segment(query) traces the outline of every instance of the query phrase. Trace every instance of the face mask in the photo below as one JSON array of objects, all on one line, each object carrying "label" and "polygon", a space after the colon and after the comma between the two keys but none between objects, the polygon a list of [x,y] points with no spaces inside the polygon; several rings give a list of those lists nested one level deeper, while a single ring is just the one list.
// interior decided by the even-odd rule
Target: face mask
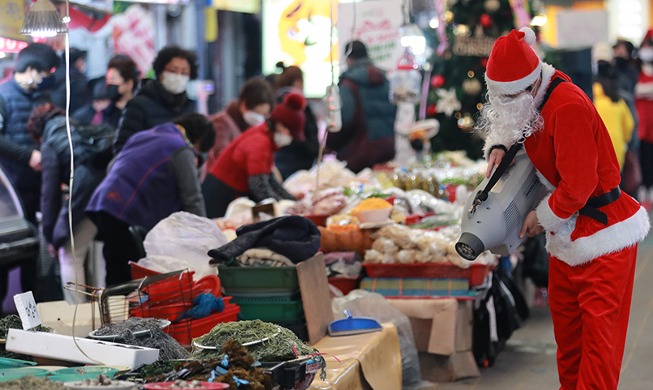
[{"label": "face mask", "polygon": [[119,86],[117,85],[109,84],[107,85],[106,86],[106,91],[108,99],[109,99],[113,102],[117,102],[122,96],[119,91]]},{"label": "face mask", "polygon": [[276,145],[280,148],[281,148],[288,145],[292,143],[293,139],[291,136],[283,133],[278,133],[278,132],[274,134],[274,141]]},{"label": "face mask", "polygon": [[47,90],[51,89],[55,86],[56,82],[55,75],[53,74],[49,76],[41,79],[41,82],[37,84],[37,89],[40,90]]},{"label": "face mask", "polygon": [[653,48],[643,48],[639,50],[639,58],[644,62],[648,63],[653,62]]},{"label": "face mask", "polygon": [[165,89],[172,94],[177,95],[185,92],[189,82],[190,78],[189,76],[179,74],[170,72],[163,72],[162,77],[162,84]]},{"label": "face mask", "polygon": [[250,125],[253,126],[257,125],[265,121],[265,117],[262,115],[256,112],[248,110],[249,111],[245,111],[242,115],[245,122]]}]

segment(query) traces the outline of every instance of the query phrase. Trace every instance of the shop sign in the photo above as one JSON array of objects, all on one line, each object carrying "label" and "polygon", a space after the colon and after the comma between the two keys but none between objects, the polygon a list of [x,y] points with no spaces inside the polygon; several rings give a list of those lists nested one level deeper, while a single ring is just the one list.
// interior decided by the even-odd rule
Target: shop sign
[{"label": "shop sign", "polygon": [[211,6],[220,10],[245,13],[258,13],[260,10],[260,4],[259,0],[211,0]]},{"label": "shop sign", "polygon": [[15,39],[19,39],[26,38],[18,33],[22,26],[25,13],[24,4],[23,0],[4,0],[0,2],[0,36]]}]

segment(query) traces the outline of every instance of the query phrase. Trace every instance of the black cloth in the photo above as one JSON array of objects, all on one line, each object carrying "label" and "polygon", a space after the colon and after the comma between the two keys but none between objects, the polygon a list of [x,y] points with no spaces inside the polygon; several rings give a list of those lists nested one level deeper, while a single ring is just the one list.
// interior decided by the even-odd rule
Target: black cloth
[{"label": "black cloth", "polygon": [[141,131],[150,129],[157,125],[171,121],[179,116],[183,114],[196,112],[196,102],[188,98],[185,92],[181,94],[174,95],[167,91],[158,81],[152,80],[144,80],[142,87],[134,98],[128,102],[123,112],[114,144],[114,153],[117,154],[122,148],[130,137],[134,134]]},{"label": "black cloth", "polygon": [[[75,67],[71,66],[70,69],[70,111],[72,114],[91,101],[91,92],[88,86],[88,80],[85,74]],[[65,109],[66,107],[66,85],[65,62],[61,66],[57,67],[54,73],[55,81],[55,85],[51,93],[53,103],[58,107]]]},{"label": "black cloth", "polygon": [[240,255],[249,249],[262,247],[269,249],[288,258],[294,263],[298,263],[309,258],[317,253],[320,245],[320,233],[315,224],[306,218],[299,216],[286,216],[243,226],[236,230],[237,238],[230,242],[218,248],[210,250],[207,254],[214,259],[209,262],[213,264],[225,262]]},{"label": "black cloth", "polygon": [[131,280],[131,275],[129,261],[138,261],[142,253],[141,247],[142,243],[138,243],[133,235],[130,231],[128,224],[118,219],[107,213],[100,211],[91,215],[92,220],[98,228],[98,235],[104,243],[103,250],[103,254],[106,264],[106,282],[107,286],[111,286]]}]

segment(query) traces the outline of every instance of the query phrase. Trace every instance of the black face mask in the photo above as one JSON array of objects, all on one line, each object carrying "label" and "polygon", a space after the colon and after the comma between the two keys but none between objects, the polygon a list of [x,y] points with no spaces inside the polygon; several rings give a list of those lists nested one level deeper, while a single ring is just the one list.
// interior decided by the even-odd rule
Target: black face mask
[{"label": "black face mask", "polygon": [[56,83],[56,77],[53,73],[50,76],[43,78],[41,82],[37,86],[37,90],[48,90],[53,89]]},{"label": "black face mask", "polygon": [[122,96],[119,92],[118,90],[119,86],[117,85],[109,84],[107,85],[106,86],[106,91],[108,99],[109,99],[113,102],[119,101]]}]

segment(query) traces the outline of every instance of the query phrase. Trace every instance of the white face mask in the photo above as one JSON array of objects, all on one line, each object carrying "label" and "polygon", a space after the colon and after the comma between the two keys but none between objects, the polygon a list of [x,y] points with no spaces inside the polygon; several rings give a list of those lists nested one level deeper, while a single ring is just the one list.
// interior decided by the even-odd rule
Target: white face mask
[{"label": "white face mask", "polygon": [[186,91],[190,78],[189,76],[184,75],[171,72],[164,71],[162,74],[162,80],[161,82],[164,88],[169,92],[175,95],[180,94]]},{"label": "white face mask", "polygon": [[282,133],[276,132],[274,135],[274,141],[276,145],[280,148],[281,148],[290,144],[291,144],[293,140],[292,136]]},{"label": "white face mask", "polygon": [[264,121],[265,121],[265,116],[262,115],[254,111],[249,110],[242,113],[242,114],[244,121],[248,124],[252,126],[258,125]]},{"label": "white face mask", "polygon": [[653,48],[650,48],[646,47],[648,48],[643,48],[639,50],[639,57],[643,62],[647,62],[648,63],[653,62]]}]

